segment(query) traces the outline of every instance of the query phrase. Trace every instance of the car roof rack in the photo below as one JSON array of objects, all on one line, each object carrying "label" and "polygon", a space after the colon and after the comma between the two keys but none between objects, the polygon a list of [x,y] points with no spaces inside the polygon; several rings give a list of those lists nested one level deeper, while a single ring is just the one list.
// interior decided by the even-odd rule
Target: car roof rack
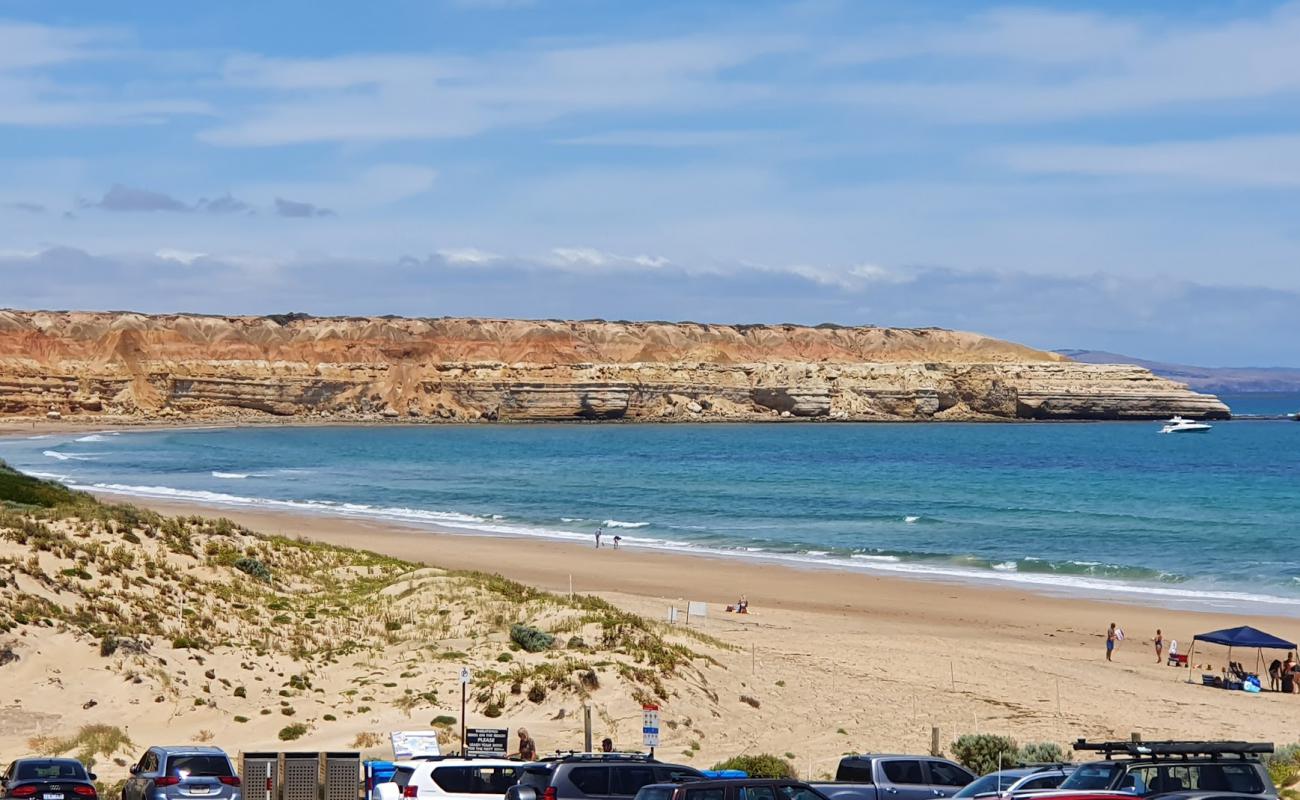
[{"label": "car roof rack", "polygon": [[556,751],[555,755],[539,759],[545,761],[586,761],[599,762],[603,761],[616,762],[636,761],[649,762],[657,761],[653,756],[647,753],[635,752],[590,752],[568,751]]},{"label": "car roof rack", "polygon": [[1115,741],[1091,742],[1080,738],[1072,745],[1075,751],[1101,752],[1108,759],[1118,755],[1140,758],[1180,757],[1236,755],[1244,759],[1248,756],[1255,756],[1274,752],[1274,744],[1266,742],[1222,741],[1184,741],[1176,740],[1154,741]]}]

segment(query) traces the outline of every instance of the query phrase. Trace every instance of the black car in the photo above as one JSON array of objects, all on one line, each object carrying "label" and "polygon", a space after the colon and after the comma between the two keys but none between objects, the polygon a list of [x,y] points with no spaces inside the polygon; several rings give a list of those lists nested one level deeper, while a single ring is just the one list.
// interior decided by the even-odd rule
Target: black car
[{"label": "black car", "polygon": [[0,793],[5,799],[24,800],[98,800],[97,791],[93,782],[97,776],[87,771],[79,760],[64,758],[28,758],[16,760],[8,765],[0,779]]},{"label": "black car", "polygon": [[519,784],[507,790],[506,800],[631,800],[642,787],[655,783],[669,783],[689,779],[700,779],[705,776],[699,771],[688,766],[663,763],[642,754],[628,753],[574,753],[523,765]]},{"label": "black car", "polygon": [[1104,757],[1100,760],[1082,763],[1057,788],[1064,792],[1096,792],[1113,791],[1144,798],[1154,795],[1189,792],[1218,795],[1233,794],[1251,795],[1261,800],[1277,800],[1278,793],[1261,758],[1274,750],[1273,744],[1230,741],[1142,741],[1088,742],[1080,739],[1074,746],[1075,751],[1101,752]]},{"label": "black car", "polygon": [[826,796],[806,784],[796,780],[780,779],[711,779],[707,780],[690,780],[683,782],[646,785],[636,794],[634,800],[827,800]]}]

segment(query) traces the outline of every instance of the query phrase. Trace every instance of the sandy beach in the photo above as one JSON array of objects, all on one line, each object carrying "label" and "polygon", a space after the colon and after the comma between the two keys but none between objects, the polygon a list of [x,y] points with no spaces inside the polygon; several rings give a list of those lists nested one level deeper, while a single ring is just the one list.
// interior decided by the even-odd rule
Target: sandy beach
[{"label": "sandy beach", "polygon": [[[939,727],[944,742],[969,731],[1008,733],[1020,740],[1068,742],[1080,736],[1211,737],[1292,741],[1299,696],[1218,691],[1187,682],[1188,671],[1157,664],[1149,641],[1158,627],[1185,652],[1194,633],[1250,623],[1293,641],[1300,635],[1300,621],[1177,611],[1113,603],[1043,596],[1022,591],[741,562],[623,548],[596,548],[550,541],[442,533],[343,519],[208,509],[264,532],[312,538],[451,568],[490,571],[557,592],[590,592],[657,619],[690,600],[708,602],[709,616],[690,623],[739,647],[726,664],[738,689],[761,697],[762,714],[716,721],[703,750],[707,758],[745,750],[796,752],[805,763],[851,749],[913,751],[927,748],[932,724]],[[1128,633],[1111,664],[1104,661],[1105,629],[1112,620]],[[1227,663],[1225,649],[1197,652],[1196,661],[1215,673]],[[747,595],[753,613],[740,617],[723,611],[742,594]],[[163,513],[197,513],[194,506],[145,502]],[[1255,653],[1237,653],[1233,659],[1254,663]]]}]

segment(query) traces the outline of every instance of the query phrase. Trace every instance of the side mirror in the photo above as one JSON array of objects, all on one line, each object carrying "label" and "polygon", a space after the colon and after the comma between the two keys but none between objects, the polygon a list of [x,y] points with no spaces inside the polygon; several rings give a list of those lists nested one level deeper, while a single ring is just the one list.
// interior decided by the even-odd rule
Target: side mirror
[{"label": "side mirror", "polygon": [[538,796],[535,789],[527,786],[516,785],[511,787],[506,791],[505,800],[537,800]]},{"label": "side mirror", "polygon": [[137,775],[139,772],[139,765],[134,765],[129,768],[129,773],[132,775]]},{"label": "side mirror", "polygon": [[95,773],[91,772],[87,774],[89,775],[88,776],[91,781],[95,781],[98,780],[98,776]]}]

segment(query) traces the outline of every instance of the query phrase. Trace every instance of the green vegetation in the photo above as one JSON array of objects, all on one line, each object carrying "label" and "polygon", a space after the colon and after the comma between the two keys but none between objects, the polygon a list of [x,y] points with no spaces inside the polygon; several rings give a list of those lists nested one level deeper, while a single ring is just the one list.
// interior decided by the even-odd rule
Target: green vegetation
[{"label": "green vegetation", "polygon": [[1020,763],[1020,750],[1015,740],[1009,737],[987,734],[968,734],[960,737],[951,744],[950,750],[955,760],[979,775],[1014,766]]},{"label": "green vegetation", "polygon": [[742,770],[754,778],[768,778],[772,779],[797,778],[797,772],[790,762],[777,756],[769,754],[756,754],[752,755],[738,755],[713,765],[713,770]]},{"label": "green vegetation", "polygon": [[1062,748],[1054,742],[1031,742],[1021,746],[1019,752],[1019,761],[1022,765],[1056,763],[1063,763],[1068,760]]},{"label": "green vegetation", "polygon": [[235,568],[261,581],[270,582],[272,577],[269,568],[257,558],[243,557],[235,561],[233,565]]},{"label": "green vegetation", "polygon": [[511,640],[527,652],[535,653],[550,649],[554,643],[555,637],[551,634],[521,623],[517,623],[511,626],[510,633]]},{"label": "green vegetation", "polygon": [[121,728],[105,724],[89,724],[81,727],[75,734],[66,737],[48,736],[34,737],[28,741],[29,748],[42,755],[62,755],[70,753],[89,767],[95,763],[97,756],[109,757],[121,751],[128,751],[134,747],[132,741]]},{"label": "green vegetation", "polygon": [[300,738],[308,732],[308,727],[302,723],[295,723],[284,727],[278,733],[278,738],[283,741],[292,741]]},{"label": "green vegetation", "polygon": [[[1277,747],[1273,753],[1264,757],[1264,763],[1275,786],[1280,790],[1284,790],[1292,786],[1300,776],[1300,743]],[[1281,791],[1284,798],[1295,794],[1293,789],[1291,792]]]},{"label": "green vegetation", "polygon": [[47,508],[95,503],[94,499],[89,495],[68,489],[60,484],[28,477],[0,461],[0,503],[16,506],[31,506]]}]

